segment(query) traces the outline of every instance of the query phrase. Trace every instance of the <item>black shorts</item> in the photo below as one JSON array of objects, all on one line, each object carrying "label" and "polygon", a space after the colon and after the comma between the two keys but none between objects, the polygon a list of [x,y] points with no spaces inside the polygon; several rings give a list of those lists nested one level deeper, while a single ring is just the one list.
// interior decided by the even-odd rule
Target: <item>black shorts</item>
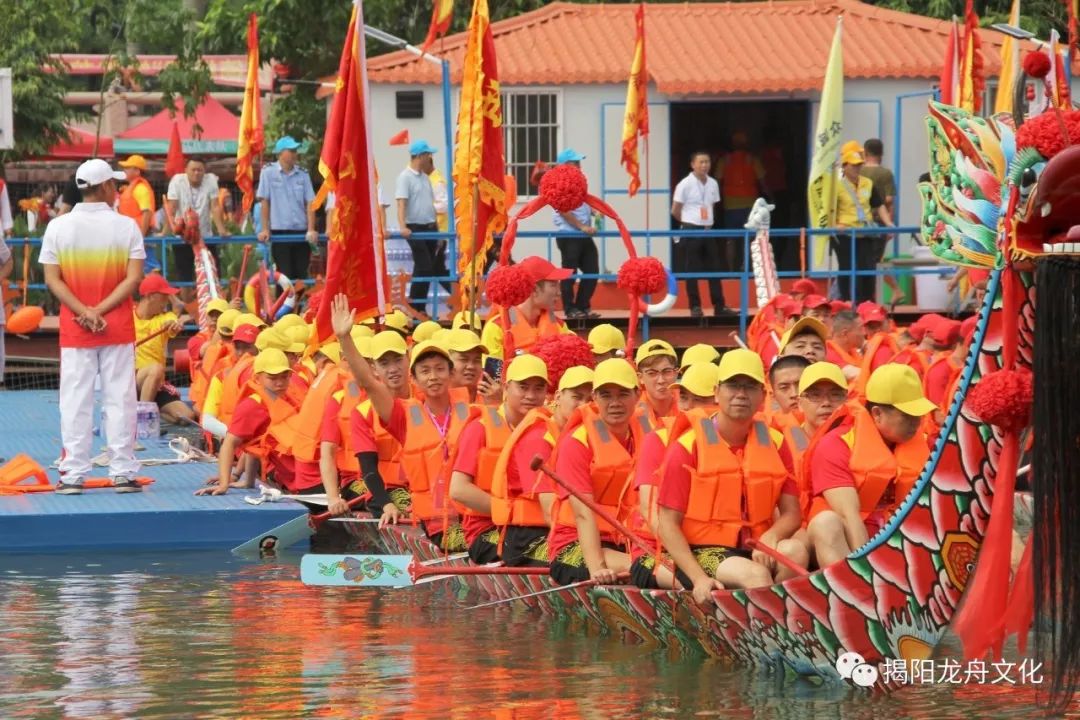
[{"label": "black shorts", "polygon": [[[714,577],[721,562],[730,557],[750,557],[746,551],[724,546],[692,546],[691,549],[697,561],[710,577]],[[656,589],[660,587],[655,578],[654,571],[656,564],[655,555],[641,555],[631,563],[630,578],[632,583],[638,587],[646,589]],[[675,575],[678,582],[687,590],[692,589],[693,585],[688,576],[680,569],[676,568]],[[670,557],[666,553],[664,557],[670,561]]]},{"label": "black shorts", "polygon": [[471,561],[478,565],[483,565],[496,562],[500,559],[498,552],[499,532],[496,528],[491,528],[475,538],[468,548],[468,554]]},{"label": "black shorts", "polygon": [[[561,550],[559,554],[550,564],[550,575],[555,582],[560,585],[568,585],[590,579],[590,572],[585,563],[584,555],[577,540]],[[602,541],[602,547],[621,552],[625,551],[623,547],[607,541]]]},{"label": "black shorts", "polygon": [[161,410],[169,404],[173,402],[177,402],[182,400],[179,391],[172,385],[166,382],[161,387],[155,396],[154,401]]},{"label": "black shorts", "polygon": [[[170,246],[173,252],[173,261],[169,268],[168,276],[182,282],[194,282],[195,278],[194,261],[194,254],[192,246],[185,243]],[[207,248],[214,261],[215,267],[219,267],[218,246],[207,244]]]},{"label": "black shorts", "polygon": [[[425,525],[424,531],[430,541],[445,552],[450,553],[466,552],[469,548],[466,544],[462,527],[459,523],[453,523],[444,531],[433,533],[429,533]],[[420,526],[424,526],[423,520]]]},{"label": "black shorts", "polygon": [[547,540],[549,529],[545,527],[507,526],[503,540],[502,560],[506,566],[520,566],[545,567],[549,565]]}]

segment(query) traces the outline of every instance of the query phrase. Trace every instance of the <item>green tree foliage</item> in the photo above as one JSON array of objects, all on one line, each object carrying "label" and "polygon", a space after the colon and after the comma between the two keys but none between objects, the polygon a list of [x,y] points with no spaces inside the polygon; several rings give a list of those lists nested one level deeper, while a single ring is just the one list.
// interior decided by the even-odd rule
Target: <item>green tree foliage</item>
[{"label": "green tree foliage", "polygon": [[[1039,37],[1044,39],[1048,38],[1050,31],[1056,28],[1064,36],[1066,32],[1067,19],[1065,5],[1059,0],[1021,0],[1021,25],[1023,29],[1033,32]],[[868,0],[870,4],[939,19],[948,19],[956,17],[962,20],[965,6],[964,0]],[[979,16],[981,25],[987,27],[995,23],[1007,22],[1013,0],[975,0],[974,9]]]}]

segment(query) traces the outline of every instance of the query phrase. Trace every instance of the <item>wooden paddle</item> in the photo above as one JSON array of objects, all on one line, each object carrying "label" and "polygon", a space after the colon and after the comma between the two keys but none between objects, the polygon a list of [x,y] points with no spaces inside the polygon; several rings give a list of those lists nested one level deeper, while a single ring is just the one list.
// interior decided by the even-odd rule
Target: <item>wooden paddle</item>
[{"label": "wooden paddle", "polygon": [[[317,515],[305,513],[247,541],[231,550],[232,554],[243,555],[251,555],[263,552],[275,552],[289,547],[312,536],[320,525],[332,516],[328,511]],[[346,503],[351,507],[361,502],[362,498],[358,497],[351,500]]]},{"label": "wooden paddle", "polygon": [[[569,590],[582,587],[591,587],[599,584],[597,580],[589,579],[565,585],[561,585],[530,593],[491,601],[467,607],[463,610],[470,610],[490,607],[557,592],[564,590]],[[618,577],[622,580],[629,579],[629,573],[621,573]]]},{"label": "wooden paddle", "polygon": [[449,569],[434,570],[433,577],[416,580],[411,574],[421,568],[426,568],[466,558],[468,553],[459,553],[418,563],[414,556],[406,554],[388,555],[359,555],[305,554],[301,561],[301,579],[304,584],[312,586],[381,587],[407,587],[449,577]]},{"label": "wooden paddle", "polygon": [[139,340],[135,344],[135,346],[138,347],[163,334],[170,330],[170,326],[164,326],[151,334]]}]

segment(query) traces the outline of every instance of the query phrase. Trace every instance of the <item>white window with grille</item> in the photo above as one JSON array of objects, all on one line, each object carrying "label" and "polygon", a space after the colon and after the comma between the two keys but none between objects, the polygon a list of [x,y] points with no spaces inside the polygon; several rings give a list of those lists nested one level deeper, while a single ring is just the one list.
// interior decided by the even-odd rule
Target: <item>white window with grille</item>
[{"label": "white window with grille", "polygon": [[535,163],[539,160],[549,164],[553,163],[559,150],[562,104],[561,92],[557,89],[504,90],[502,99],[505,152],[508,173],[515,178],[519,198],[534,196],[538,190],[528,182]]}]

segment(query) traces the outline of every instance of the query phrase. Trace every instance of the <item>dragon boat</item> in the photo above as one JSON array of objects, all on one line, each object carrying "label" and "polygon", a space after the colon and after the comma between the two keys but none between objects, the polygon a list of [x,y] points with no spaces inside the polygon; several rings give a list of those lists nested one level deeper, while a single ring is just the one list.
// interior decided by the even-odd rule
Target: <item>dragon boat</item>
[{"label": "dragon boat", "polygon": [[[1021,612],[1034,606],[1052,622],[1048,651],[1060,661],[1055,673],[1054,690],[1071,694],[1080,670],[1080,629],[1071,630],[1074,609],[1080,609],[1080,590],[1032,600],[1032,586],[1073,588],[1060,574],[1080,548],[1080,527],[1063,519],[1080,509],[1080,490],[1072,490],[1080,464],[1080,420],[1071,419],[1080,396],[1080,382],[1067,375],[1063,358],[1080,356],[1080,338],[1075,331],[1080,304],[1080,258],[1080,223],[1080,144],[1080,111],[1046,112],[1027,121],[1006,115],[984,118],[932,101],[927,122],[930,138],[931,181],[922,184],[924,239],[941,261],[991,271],[968,354],[937,441],[916,485],[881,532],[843,561],[770,587],[714,592],[715,608],[703,611],[687,592],[642,590],[620,586],[557,588],[548,576],[462,576],[460,583],[494,600],[520,598],[520,604],[547,614],[580,619],[617,637],[677,653],[697,653],[797,675],[839,679],[836,662],[843,653],[857,652],[868,664],[929,658],[955,618],[969,657],[1000,649],[1007,632],[1025,639],[1032,620]],[[1036,525],[1009,595],[1009,549],[1000,545],[1012,537],[1013,497],[1021,446],[1030,433],[1033,415],[1037,437],[1072,438],[1072,445],[1036,444]],[[430,560],[442,554],[414,527],[359,531],[388,550]],[[1017,408],[1009,417],[966,402],[982,383],[987,394],[1003,392],[1026,373],[1029,391],[1007,399]],[[1036,277],[1072,289],[1070,297],[1035,306]],[[1039,410],[1040,406],[1064,409],[1073,403],[1069,421]],[[1031,371],[1040,352],[1039,374],[1032,414]],[[1037,343],[1036,320],[1049,324],[1050,332]],[[879,677],[875,688],[889,689],[890,681]]]}]

